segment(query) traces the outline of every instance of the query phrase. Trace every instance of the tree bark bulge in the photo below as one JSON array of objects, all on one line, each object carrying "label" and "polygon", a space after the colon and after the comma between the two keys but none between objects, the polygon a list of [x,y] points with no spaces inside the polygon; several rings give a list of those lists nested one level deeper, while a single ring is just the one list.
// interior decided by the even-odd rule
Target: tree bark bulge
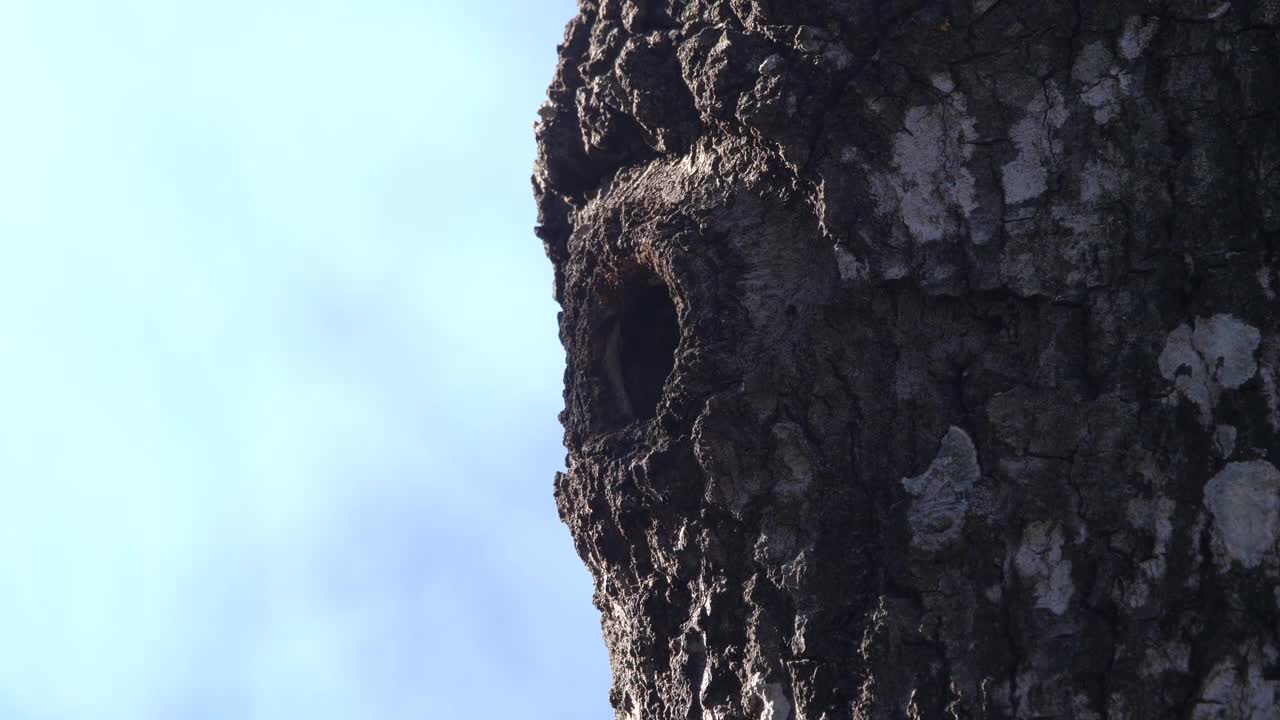
[{"label": "tree bark bulge", "polygon": [[539,234],[554,265],[565,371],[567,471],[555,479],[556,504],[592,574],[614,678],[610,699],[620,720],[930,718],[1280,718],[1280,53],[1280,0],[1075,0],[581,0],[537,127]]}]

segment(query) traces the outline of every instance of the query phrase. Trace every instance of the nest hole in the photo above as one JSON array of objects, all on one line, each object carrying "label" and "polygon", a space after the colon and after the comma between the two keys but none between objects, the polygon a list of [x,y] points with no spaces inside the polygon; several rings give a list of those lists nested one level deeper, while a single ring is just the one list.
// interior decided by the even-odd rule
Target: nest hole
[{"label": "nest hole", "polygon": [[654,417],[666,382],[675,365],[675,353],[679,340],[679,325],[675,306],[665,285],[639,287],[631,291],[621,311],[615,318],[608,347],[606,363],[621,417],[629,419],[650,419]]}]

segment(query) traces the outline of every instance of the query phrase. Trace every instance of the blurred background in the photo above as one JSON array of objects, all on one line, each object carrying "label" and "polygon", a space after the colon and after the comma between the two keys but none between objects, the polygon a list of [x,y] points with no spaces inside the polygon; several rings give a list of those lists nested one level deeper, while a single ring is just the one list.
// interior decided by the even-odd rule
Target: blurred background
[{"label": "blurred background", "polygon": [[564,461],[558,422],[563,356],[557,339],[550,267],[536,238],[529,175],[535,151],[531,126],[555,65],[555,46],[576,6],[571,0],[501,0],[479,4],[436,0],[9,0],[0,3],[0,556],[0,720],[395,720],[413,718],[608,718],[608,668],[588,578],[555,511],[551,478]]}]

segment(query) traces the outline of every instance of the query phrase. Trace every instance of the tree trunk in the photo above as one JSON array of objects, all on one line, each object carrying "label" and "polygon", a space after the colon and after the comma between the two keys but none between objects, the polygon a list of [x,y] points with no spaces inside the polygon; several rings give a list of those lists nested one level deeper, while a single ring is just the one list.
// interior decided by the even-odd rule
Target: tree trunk
[{"label": "tree trunk", "polygon": [[583,0],[560,49],[560,63],[537,127],[539,232],[553,265],[568,367],[565,378],[567,469],[554,483],[558,508],[591,572],[615,679],[610,697],[619,719],[1084,718],[1280,718],[1280,275],[1280,0],[1051,2],[1041,0]]}]

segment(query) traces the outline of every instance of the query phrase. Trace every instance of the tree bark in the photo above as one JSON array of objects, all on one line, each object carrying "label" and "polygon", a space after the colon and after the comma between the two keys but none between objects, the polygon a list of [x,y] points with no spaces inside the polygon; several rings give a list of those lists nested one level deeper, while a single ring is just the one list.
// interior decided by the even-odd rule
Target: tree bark
[{"label": "tree bark", "polygon": [[565,379],[567,470],[555,480],[557,506],[591,572],[614,676],[610,700],[619,719],[1084,718],[1280,718],[1280,229],[1280,0],[1051,2],[1040,0],[581,0],[537,127],[539,232],[553,265],[568,364]]}]

